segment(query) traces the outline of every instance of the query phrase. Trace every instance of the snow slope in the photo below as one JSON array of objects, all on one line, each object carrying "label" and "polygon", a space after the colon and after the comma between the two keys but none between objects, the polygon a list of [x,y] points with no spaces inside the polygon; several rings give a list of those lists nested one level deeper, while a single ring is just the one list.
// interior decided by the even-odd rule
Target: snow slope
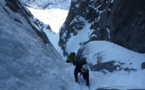
[{"label": "snow slope", "polygon": [[87,25],[80,31],[78,31],[78,34],[74,37],[73,38],[73,34],[72,34],[70,39],[68,41],[66,45],[66,52],[71,53],[69,52],[73,52],[77,53],[78,49],[88,40],[89,40],[89,37],[91,33],[91,31],[88,31],[89,27],[90,23],[89,25],[87,22],[85,24]]},{"label": "snow slope", "polygon": [[[33,22],[33,18],[28,16],[25,11],[26,11],[17,0],[10,1],[8,0],[0,0],[0,13],[1,11],[0,15],[0,46],[0,90],[69,90],[69,88],[73,86],[70,85],[74,84],[74,78],[70,77],[68,70],[67,71],[68,66],[63,60],[62,58],[49,41],[43,42],[45,41],[41,40],[45,38],[42,34],[37,26]],[[31,22],[32,26],[31,24],[27,22]],[[9,8],[8,6],[7,4],[9,4]]]}]

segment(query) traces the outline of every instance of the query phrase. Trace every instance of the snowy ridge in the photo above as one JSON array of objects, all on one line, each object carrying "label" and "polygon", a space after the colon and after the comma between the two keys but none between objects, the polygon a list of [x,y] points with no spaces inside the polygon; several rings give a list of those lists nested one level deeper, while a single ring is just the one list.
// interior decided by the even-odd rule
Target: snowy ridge
[{"label": "snowy ridge", "polygon": [[27,1],[29,0],[19,0],[22,2],[25,4],[26,4],[30,7],[38,9],[36,8],[40,9],[51,8],[57,8],[64,9],[68,10],[70,5],[69,5],[71,1],[72,0],[34,0],[36,1],[32,0]]}]

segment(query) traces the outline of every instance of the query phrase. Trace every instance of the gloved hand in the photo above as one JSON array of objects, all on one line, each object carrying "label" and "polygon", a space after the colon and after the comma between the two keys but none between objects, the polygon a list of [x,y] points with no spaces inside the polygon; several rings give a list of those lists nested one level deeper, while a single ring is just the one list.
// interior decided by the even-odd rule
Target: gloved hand
[{"label": "gloved hand", "polygon": [[69,61],[71,60],[66,60],[67,63],[71,62]]}]

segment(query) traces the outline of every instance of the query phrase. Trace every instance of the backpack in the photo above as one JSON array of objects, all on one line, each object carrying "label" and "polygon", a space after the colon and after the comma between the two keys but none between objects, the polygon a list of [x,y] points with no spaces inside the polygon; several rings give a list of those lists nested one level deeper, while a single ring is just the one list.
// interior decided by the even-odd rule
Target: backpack
[{"label": "backpack", "polygon": [[71,52],[69,56],[67,58],[66,62],[70,63],[70,62],[74,64],[72,65],[76,65],[76,60],[75,53],[73,52]]}]

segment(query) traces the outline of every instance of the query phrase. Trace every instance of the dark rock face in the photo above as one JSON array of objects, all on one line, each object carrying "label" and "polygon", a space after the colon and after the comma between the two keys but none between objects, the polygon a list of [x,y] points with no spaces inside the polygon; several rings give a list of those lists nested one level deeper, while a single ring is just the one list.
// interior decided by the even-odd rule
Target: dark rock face
[{"label": "dark rock face", "polygon": [[117,68],[121,69],[119,65],[114,65],[115,61],[113,61],[113,60],[108,62],[102,63],[101,62],[96,64],[97,65],[91,66],[92,70],[97,71],[99,71],[105,69],[109,71],[110,72],[114,72],[112,71],[117,70]]},{"label": "dark rock face", "polygon": [[144,13],[145,9],[145,6],[142,4],[145,4],[145,1],[141,0],[138,1],[134,0],[130,2],[129,0],[125,1],[126,0],[123,0],[119,3],[122,3],[122,5],[120,5],[120,10],[116,8],[116,10],[114,10],[114,12],[112,16],[112,22],[114,26],[112,27],[115,28],[110,31],[112,31],[111,36],[111,41],[112,41],[118,44],[128,48],[132,50],[144,53],[145,51],[145,29],[144,31],[145,27],[145,21],[144,23],[145,18],[145,14],[144,16],[145,12]]},{"label": "dark rock face", "polygon": [[113,61],[104,62],[100,62],[94,65],[91,65],[90,63],[90,69],[93,71],[100,71],[105,74],[107,73],[107,72],[103,70],[106,70],[110,72],[116,71],[120,71],[123,70],[128,72],[132,71],[136,71],[136,69],[132,68],[125,67],[127,68],[122,67],[122,66],[121,62],[119,65],[115,65],[116,61],[112,60]]},{"label": "dark rock face", "polygon": [[[66,44],[68,40],[70,37],[70,33],[73,33],[75,37],[75,34],[76,36],[78,30],[81,30],[81,28],[75,28],[73,27],[79,26],[83,27],[85,25],[83,24],[79,24],[84,22],[78,20],[80,19],[78,18],[82,17],[90,23],[91,23],[90,29],[94,31],[93,32],[91,36],[89,41],[96,40],[105,40],[110,41],[125,47],[132,50],[142,53],[145,53],[145,9],[145,5],[144,7],[145,1],[143,0],[97,0],[78,0],[76,1],[72,1],[70,11],[66,20],[66,21],[61,29],[60,35],[60,39],[59,44],[62,48],[64,50],[64,54],[66,54],[65,50]],[[74,21],[77,17],[78,21],[76,20]],[[72,22],[73,20],[73,24]]]}]

